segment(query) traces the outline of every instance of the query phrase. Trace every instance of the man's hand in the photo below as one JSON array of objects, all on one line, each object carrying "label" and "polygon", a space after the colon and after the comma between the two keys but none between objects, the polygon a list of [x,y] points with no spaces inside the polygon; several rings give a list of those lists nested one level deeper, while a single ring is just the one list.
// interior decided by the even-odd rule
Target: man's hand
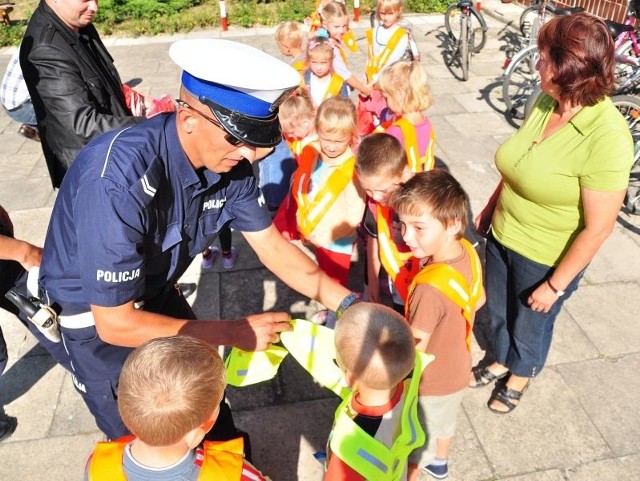
[{"label": "man's hand", "polygon": [[250,315],[242,319],[238,319],[234,321],[238,326],[233,328],[238,330],[233,335],[235,341],[232,345],[245,351],[262,351],[268,348],[270,344],[280,341],[279,333],[285,331],[292,331],[292,327],[289,314],[284,312],[268,312],[266,313]]}]

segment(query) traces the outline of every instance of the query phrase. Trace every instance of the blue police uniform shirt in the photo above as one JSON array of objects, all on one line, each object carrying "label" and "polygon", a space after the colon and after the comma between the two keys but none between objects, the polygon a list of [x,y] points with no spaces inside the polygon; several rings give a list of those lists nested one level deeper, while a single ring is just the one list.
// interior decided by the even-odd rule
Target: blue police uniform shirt
[{"label": "blue police uniform shirt", "polygon": [[56,200],[46,238],[40,274],[40,286],[47,301],[59,303],[66,315],[89,311],[91,304],[108,307],[152,298],[174,284],[187,268],[195,256],[212,243],[225,223],[240,231],[260,231],[270,226],[271,221],[249,162],[244,160],[227,173],[218,174],[205,169],[194,170],[179,143],[175,114],[160,114],[140,124],[101,135],[82,149],[66,174]]}]

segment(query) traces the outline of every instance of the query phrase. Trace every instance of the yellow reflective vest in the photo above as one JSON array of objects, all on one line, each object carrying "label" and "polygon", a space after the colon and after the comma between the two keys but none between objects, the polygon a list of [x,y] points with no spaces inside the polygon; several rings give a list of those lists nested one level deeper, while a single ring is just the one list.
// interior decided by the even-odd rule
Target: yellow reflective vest
[{"label": "yellow reflective vest", "polygon": [[[211,442],[206,440],[203,445],[204,455],[198,481],[209,481],[226,480],[235,481],[241,479],[244,461],[243,446],[243,438],[231,439],[233,440]],[[123,465],[123,456],[126,445],[133,440],[134,436],[128,436],[115,441],[98,443],[89,462],[88,473],[88,481],[126,481]]]},{"label": "yellow reflective vest", "polygon": [[[471,244],[465,239],[461,239],[460,242],[468,253],[471,265],[471,282],[467,283],[465,277],[456,269],[450,265],[442,262],[437,262],[426,266],[415,276],[409,290],[409,300],[413,294],[418,284],[427,284],[437,289],[459,307],[467,323],[466,328],[466,342],[469,353],[471,349],[471,335],[476,307],[478,302],[482,296],[482,271],[479,256]],[[405,316],[408,320],[410,302],[406,302],[405,307]]]}]

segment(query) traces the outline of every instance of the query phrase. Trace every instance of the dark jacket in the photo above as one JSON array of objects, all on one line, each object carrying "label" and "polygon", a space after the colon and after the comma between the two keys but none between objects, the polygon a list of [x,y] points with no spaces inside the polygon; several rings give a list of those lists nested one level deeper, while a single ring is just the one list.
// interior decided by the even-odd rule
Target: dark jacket
[{"label": "dark jacket", "polygon": [[20,62],[24,78],[31,96],[36,115],[44,154],[53,186],[58,188],[66,171],[80,149],[97,135],[116,128],[132,124],[136,121],[126,106],[121,80],[110,56],[93,25],[82,28],[77,34],[63,22],[45,2],[41,1],[31,18],[25,32],[20,51]]}]

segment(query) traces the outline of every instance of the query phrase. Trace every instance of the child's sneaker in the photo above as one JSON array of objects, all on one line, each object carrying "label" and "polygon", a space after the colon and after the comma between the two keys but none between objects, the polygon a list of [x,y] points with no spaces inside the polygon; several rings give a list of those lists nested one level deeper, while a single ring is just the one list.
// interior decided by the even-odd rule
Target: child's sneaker
[{"label": "child's sneaker", "polygon": [[238,252],[236,248],[235,247],[231,247],[230,253],[227,255],[223,253],[222,258],[222,262],[223,268],[228,269],[229,269],[233,268],[236,262],[238,256]]},{"label": "child's sneaker", "polygon": [[210,247],[203,252],[203,256],[201,266],[202,269],[209,269],[213,266],[219,255],[221,251],[216,247]]},{"label": "child's sneaker", "polygon": [[447,478],[448,474],[448,463],[440,464],[439,465],[433,464],[428,465],[422,468],[423,472],[424,471],[433,477],[437,479],[443,479]]}]

